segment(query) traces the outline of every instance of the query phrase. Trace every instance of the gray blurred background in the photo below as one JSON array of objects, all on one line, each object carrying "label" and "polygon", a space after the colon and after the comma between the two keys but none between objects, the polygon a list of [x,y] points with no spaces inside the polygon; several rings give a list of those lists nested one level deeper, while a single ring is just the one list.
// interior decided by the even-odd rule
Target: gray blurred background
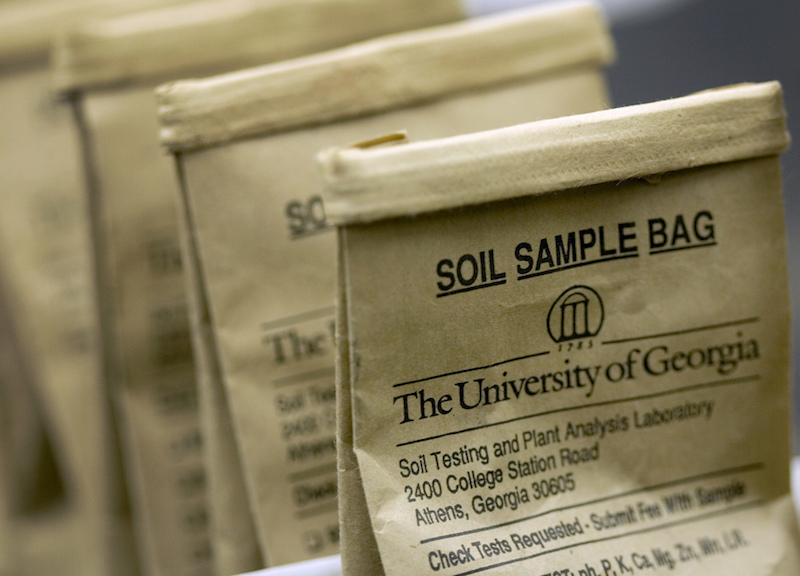
[{"label": "gray blurred background", "polygon": [[789,265],[794,311],[794,355],[795,423],[794,427],[795,453],[800,453],[800,322],[800,0],[684,0],[652,18],[623,19],[614,23],[614,34],[618,48],[618,61],[609,71],[612,97],[615,105],[627,105],[674,97],[709,88],[734,83],[779,80],[784,86],[789,123],[795,142],[783,158],[785,201],[789,251]]}]

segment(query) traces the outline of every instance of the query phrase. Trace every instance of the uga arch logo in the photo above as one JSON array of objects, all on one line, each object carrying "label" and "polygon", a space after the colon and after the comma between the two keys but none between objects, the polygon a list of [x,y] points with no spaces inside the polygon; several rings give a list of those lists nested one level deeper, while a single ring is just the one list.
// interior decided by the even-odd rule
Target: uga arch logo
[{"label": "uga arch logo", "polygon": [[557,343],[586,338],[594,337],[600,332],[604,319],[604,307],[600,295],[592,288],[582,285],[575,285],[564,291],[556,300],[551,307],[547,319],[547,326],[550,337]]}]

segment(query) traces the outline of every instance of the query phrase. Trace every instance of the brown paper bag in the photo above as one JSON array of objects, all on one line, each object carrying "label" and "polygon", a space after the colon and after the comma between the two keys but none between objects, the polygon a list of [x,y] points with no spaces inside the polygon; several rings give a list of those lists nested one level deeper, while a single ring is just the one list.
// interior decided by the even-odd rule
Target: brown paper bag
[{"label": "brown paper bag", "polygon": [[[199,264],[198,283],[209,306],[210,332],[219,355],[262,545],[271,561],[282,563],[334,552],[339,537],[334,442],[334,237],[324,215],[313,159],[318,149],[343,140],[355,141],[390,129],[409,128],[429,138],[603,107],[606,98],[601,68],[613,52],[604,23],[593,7],[583,4],[564,9],[544,9],[390,37],[280,64],[204,80],[178,82],[159,89],[163,142],[178,154],[194,258]],[[340,462],[343,559],[347,564],[347,541],[361,536],[347,520],[353,506],[347,486],[353,467]]]},{"label": "brown paper bag", "polygon": [[100,369],[95,302],[92,285],[85,198],[82,185],[78,137],[66,106],[58,104],[50,90],[46,59],[51,37],[59,26],[96,13],[116,13],[131,8],[131,1],[9,3],[0,8],[0,103],[0,127],[6,136],[0,144],[0,170],[3,180],[0,215],[0,261],[3,301],[14,335],[4,323],[3,337],[13,340],[13,353],[23,373],[23,386],[6,386],[11,401],[12,449],[7,471],[13,517],[14,549],[20,573],[105,574],[132,574],[136,572],[130,517],[119,465],[119,454],[107,392]]},{"label": "brown paper bag", "polygon": [[788,142],[779,84],[770,83],[737,87],[666,101],[388,149],[331,151],[323,156],[328,219],[341,226],[342,296],[347,332],[339,344],[348,347],[354,442],[374,532],[386,574],[637,574],[798,574],[800,557],[789,483],[789,312],[779,157]]},{"label": "brown paper bag", "polygon": [[[0,216],[0,257],[25,364],[39,404],[63,485],[63,508],[51,531],[57,540],[41,541],[35,534],[43,521],[32,519],[29,542],[38,541],[30,554],[22,553],[35,566],[44,567],[41,548],[51,554],[48,568],[76,574],[132,573],[130,559],[133,549],[126,499],[118,467],[119,459],[107,393],[100,372],[93,293],[90,285],[91,269],[77,139],[67,108],[48,100],[46,69],[30,69],[2,79],[0,95],[4,105],[0,120],[6,133],[18,135],[0,147],[0,159],[6,176]],[[19,479],[31,487],[30,479]]]},{"label": "brown paper bag", "polygon": [[[129,472],[137,497],[135,504],[147,573],[174,575],[209,571],[212,567],[206,506],[206,483],[201,452],[196,372],[191,351],[184,271],[180,256],[173,169],[158,145],[156,114],[152,89],[158,80],[173,79],[193,73],[210,73],[287,57],[384,32],[460,18],[456,0],[405,0],[388,4],[375,0],[295,0],[236,2],[215,0],[128,17],[102,20],[65,36],[55,54],[54,82],[62,91],[72,94],[77,121],[84,137],[103,319],[106,357],[125,417]],[[225,436],[226,422],[210,421],[206,432],[211,437],[210,452],[213,467],[210,486],[217,495],[213,513],[221,556],[218,566],[223,574],[257,567],[258,550],[247,520],[239,516],[246,507],[230,435]],[[207,402],[205,414],[223,418],[225,409],[216,391],[209,388],[200,401]],[[214,365],[198,358],[203,383],[213,384]]]}]

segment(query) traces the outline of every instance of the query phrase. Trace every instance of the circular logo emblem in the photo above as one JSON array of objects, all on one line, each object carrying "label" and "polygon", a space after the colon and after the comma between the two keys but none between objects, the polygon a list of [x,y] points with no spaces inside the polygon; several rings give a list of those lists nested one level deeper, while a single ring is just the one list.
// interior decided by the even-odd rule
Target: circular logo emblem
[{"label": "circular logo emblem", "polygon": [[570,288],[563,292],[553,304],[548,314],[547,325],[549,335],[557,343],[597,336],[602,326],[604,318],[604,310],[602,301],[598,293],[588,286],[578,285]]}]

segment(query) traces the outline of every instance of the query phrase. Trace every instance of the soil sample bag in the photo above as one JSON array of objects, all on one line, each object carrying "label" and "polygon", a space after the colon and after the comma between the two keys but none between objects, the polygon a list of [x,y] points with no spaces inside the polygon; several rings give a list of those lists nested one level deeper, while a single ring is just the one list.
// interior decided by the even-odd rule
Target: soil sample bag
[{"label": "soil sample bag", "polygon": [[[15,509],[20,518],[20,559],[31,573],[55,570],[68,574],[132,574],[133,543],[108,395],[101,372],[86,211],[86,201],[80,177],[80,160],[77,136],[67,106],[60,106],[48,95],[46,66],[22,71],[0,78],[0,122],[6,134],[15,134],[0,145],[0,163],[4,177],[0,216],[0,261],[10,313],[17,328],[18,352],[26,369],[26,381],[36,399],[53,466],[39,468],[39,458],[46,454],[34,449],[15,451],[15,473],[28,469],[38,478],[15,475],[10,485],[16,488]],[[57,502],[45,493],[59,484]],[[18,460],[33,457],[29,467]]]},{"label": "soil sample bag", "polygon": [[800,574],[795,514],[790,497],[789,307],[779,157],[788,144],[780,86],[769,83],[727,88],[668,101],[539,122],[455,138],[372,150],[345,148],[322,154],[328,220],[340,226],[342,309],[346,319],[343,356],[349,359],[354,444],[375,537],[386,574],[635,574]]},{"label": "soil sample bag", "polygon": [[[135,494],[135,513],[147,574],[207,574],[213,566],[208,523],[195,368],[193,364],[183,268],[180,257],[174,167],[159,145],[153,88],[158,82],[198,74],[209,74],[304,53],[385,32],[456,19],[462,15],[455,0],[405,0],[388,4],[379,0],[264,0],[259,2],[218,0],[98,21],[64,36],[55,53],[54,83],[71,98],[84,146],[107,370],[124,417],[127,471]],[[227,574],[259,567],[250,561],[258,555],[246,538],[248,518],[233,516],[233,543],[224,550],[220,571]],[[235,447],[211,450],[211,454],[224,454],[225,477],[210,486],[221,492],[215,512],[242,510],[244,491],[235,481]],[[227,559],[242,553],[242,564],[231,564]]]},{"label": "soil sample bag", "polygon": [[[279,564],[335,552],[338,538],[334,374],[335,235],[326,221],[314,159],[318,150],[342,141],[356,141],[391,130],[407,128],[424,137],[445,136],[604,107],[607,97],[601,69],[613,52],[604,21],[593,6],[585,3],[563,8],[539,9],[398,35],[292,61],[203,80],[178,82],[159,88],[162,142],[177,153],[182,179],[190,252],[184,260],[194,262],[197,299],[205,308],[207,338],[221,368],[260,539],[270,561]],[[360,534],[350,531],[348,494],[339,492],[345,544]]]},{"label": "soil sample bag", "polygon": [[[0,207],[0,264],[3,305],[14,334],[3,323],[3,339],[8,339],[28,390],[5,383],[6,397],[11,405],[11,455],[5,463],[14,521],[15,552],[21,573],[101,574],[131,574],[136,572],[129,512],[119,465],[119,456],[107,391],[101,372],[86,200],[82,179],[79,140],[67,106],[57,103],[52,92],[46,58],[52,36],[59,26],[95,14],[131,10],[133,1],[72,1],[4,3],[0,11],[0,126],[4,137],[0,143],[0,173],[4,174]],[[35,405],[36,410],[25,410],[27,404]]]}]

